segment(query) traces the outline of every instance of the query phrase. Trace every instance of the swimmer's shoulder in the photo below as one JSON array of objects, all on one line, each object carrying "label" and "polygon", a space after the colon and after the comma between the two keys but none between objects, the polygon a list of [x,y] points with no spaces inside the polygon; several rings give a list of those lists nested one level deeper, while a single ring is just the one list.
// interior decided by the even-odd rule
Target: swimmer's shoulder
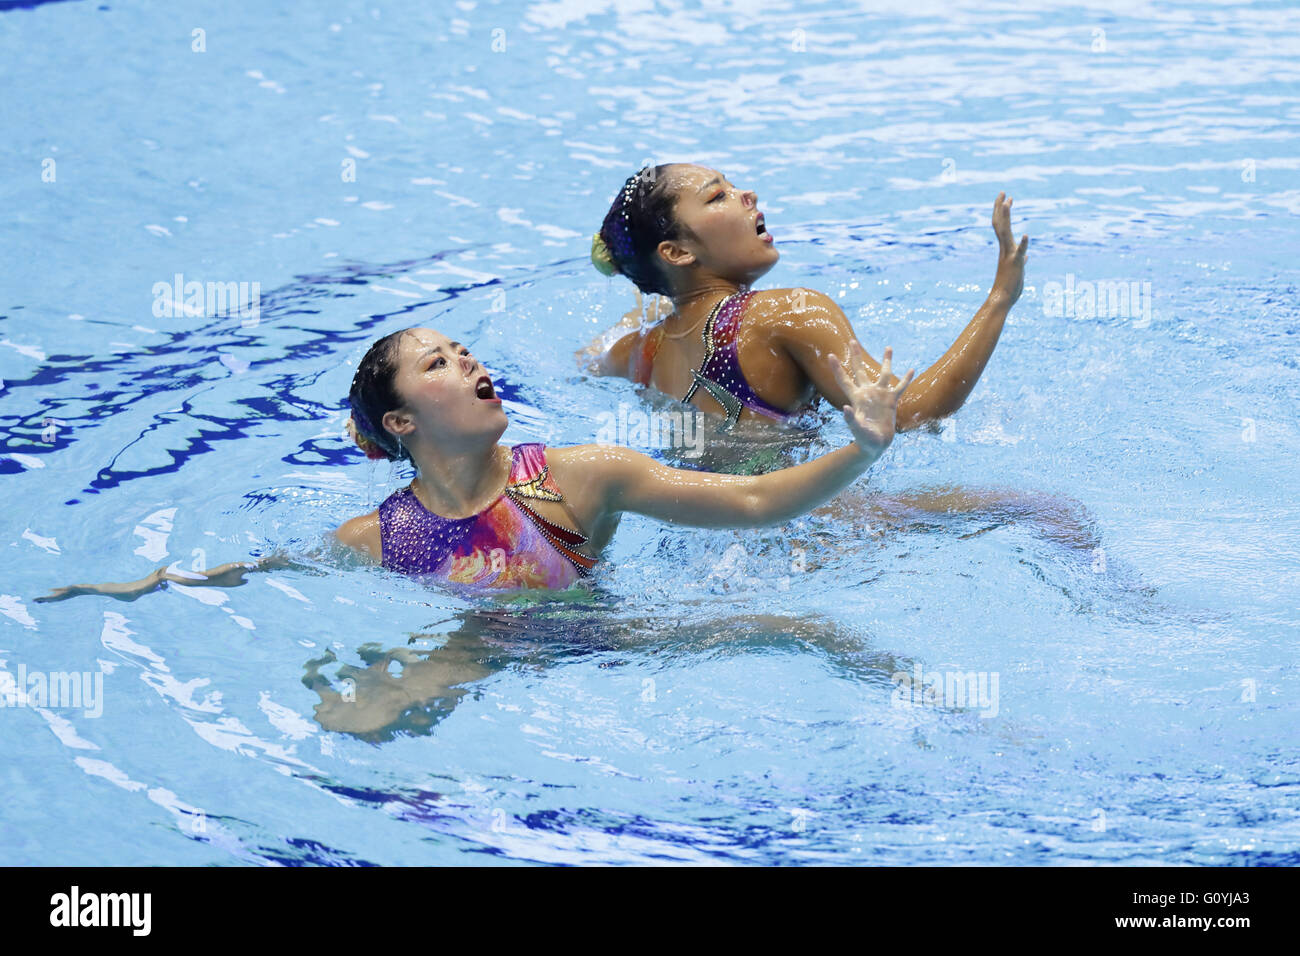
[{"label": "swimmer's shoulder", "polygon": [[597,365],[598,374],[625,377],[644,384],[641,380],[648,378],[663,331],[663,322],[632,331],[619,338],[601,357]]},{"label": "swimmer's shoulder", "polygon": [[620,446],[603,444],[586,444],[573,446],[546,447],[545,454],[550,473],[563,499],[563,506],[576,524],[572,526],[589,538],[585,547],[594,557],[607,545],[619,523],[620,516],[616,504],[624,488],[653,461],[635,450]]},{"label": "swimmer's shoulder", "polygon": [[546,446],[545,451],[547,462],[554,474],[557,469],[575,475],[582,472],[602,472],[626,468],[631,463],[642,463],[652,460],[647,455],[625,446],[599,442],[578,445]]},{"label": "swimmer's shoulder", "polygon": [[641,332],[637,330],[626,334],[619,338],[603,355],[599,364],[600,374],[624,377],[630,377],[631,359],[634,350],[640,342]]},{"label": "swimmer's shoulder", "polygon": [[580,500],[602,486],[615,471],[626,466],[627,449],[620,446],[591,443],[581,445],[559,446],[547,446],[545,450],[547,464],[554,479],[567,501]]},{"label": "swimmer's shoulder", "polygon": [[792,288],[766,289],[754,292],[746,305],[744,314],[746,325],[752,322],[780,326],[794,322],[814,320],[829,317],[843,317],[843,310],[829,295],[810,288],[796,287]]},{"label": "swimmer's shoulder", "polygon": [[811,336],[825,334],[837,338],[851,333],[851,326],[841,307],[827,294],[811,289],[799,287],[757,291],[746,306],[742,329],[747,327],[763,335],[772,344],[786,347],[807,342]]},{"label": "swimmer's shoulder", "polygon": [[639,476],[660,466],[655,460],[637,450],[618,445],[598,443],[546,448],[547,463],[561,493],[571,507],[588,510]]},{"label": "swimmer's shoulder", "polygon": [[377,509],[369,513],[355,517],[343,523],[333,534],[334,538],[342,544],[377,561],[382,560],[382,550],[379,514]]}]

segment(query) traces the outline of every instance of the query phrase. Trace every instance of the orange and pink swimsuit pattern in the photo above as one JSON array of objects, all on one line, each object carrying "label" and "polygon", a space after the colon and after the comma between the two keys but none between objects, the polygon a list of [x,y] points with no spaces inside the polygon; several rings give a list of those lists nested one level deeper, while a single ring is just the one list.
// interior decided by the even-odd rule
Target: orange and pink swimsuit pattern
[{"label": "orange and pink swimsuit pattern", "polygon": [[466,518],[452,519],[436,515],[423,506],[409,487],[394,492],[379,507],[383,567],[414,576],[432,578],[470,590],[565,589],[587,575],[597,562],[577,549],[587,539],[579,533],[543,518],[527,502],[564,500],[547,467],[544,444],[532,443],[513,446],[510,476],[505,490],[487,509]]}]

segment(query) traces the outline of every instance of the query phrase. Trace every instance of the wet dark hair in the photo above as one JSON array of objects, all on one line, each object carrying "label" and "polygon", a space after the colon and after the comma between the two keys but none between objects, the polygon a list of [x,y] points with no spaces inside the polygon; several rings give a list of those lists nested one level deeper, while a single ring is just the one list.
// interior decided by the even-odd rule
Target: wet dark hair
[{"label": "wet dark hair", "polygon": [[644,168],[627,180],[611,205],[598,234],[616,271],[628,277],[643,293],[669,295],[671,291],[657,249],[661,242],[693,237],[689,229],[677,221],[675,214],[676,192],[668,186],[668,164]]},{"label": "wet dark hair", "polygon": [[401,446],[399,439],[382,426],[383,415],[406,404],[395,387],[400,339],[410,329],[404,329],[392,333],[373,343],[358,365],[349,394],[349,402],[357,445],[371,458],[392,460],[410,460],[409,450]]}]

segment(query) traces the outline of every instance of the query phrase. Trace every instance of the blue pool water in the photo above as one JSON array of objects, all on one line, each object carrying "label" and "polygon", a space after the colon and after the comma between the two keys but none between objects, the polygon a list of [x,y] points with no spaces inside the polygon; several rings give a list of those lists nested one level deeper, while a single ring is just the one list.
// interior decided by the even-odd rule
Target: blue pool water
[{"label": "blue pool water", "polygon": [[[67,706],[0,707],[0,862],[24,864],[565,863],[1299,864],[1300,547],[1296,217],[1300,207],[1300,10],[1289,4],[862,3],[509,2],[147,5],[112,1],[0,5],[0,169],[4,200],[0,327],[4,578],[0,586],[0,692],[30,673],[102,674],[102,714]],[[378,504],[408,473],[365,461],[342,437],[344,395],[367,342],[395,328],[425,324],[466,340],[502,380],[514,441],[589,442],[610,409],[647,407],[630,382],[585,377],[573,354],[632,305],[628,283],[599,276],[586,261],[590,236],[622,179],[648,159],[705,161],[756,192],[784,257],[763,285],[812,287],[837,297],[869,349],[921,367],[940,355],[982,301],[996,264],[988,213],[1000,189],[1014,196],[1014,230],[1032,235],[1025,293],[979,386],[946,433],[902,434],[853,498],[952,484],[1071,497],[1090,513],[1098,549],[1079,554],[1015,522],[937,519],[902,529],[815,516],[780,530],[701,533],[625,518],[590,601],[489,609],[373,569],[328,566],[253,576],[245,587],[34,604],[57,584],[137,578],[162,563],[204,566],[279,547],[306,555],[331,527]],[[437,687],[397,730],[367,740],[321,727],[312,675],[396,686],[426,657],[494,662],[461,692]],[[261,315],[155,314],[156,284],[184,281],[258,283]],[[907,699],[895,672],[984,675],[996,707]],[[1084,289],[1118,281],[1140,293],[1124,308],[1088,306]],[[822,447],[846,441],[842,423],[829,423]]]}]

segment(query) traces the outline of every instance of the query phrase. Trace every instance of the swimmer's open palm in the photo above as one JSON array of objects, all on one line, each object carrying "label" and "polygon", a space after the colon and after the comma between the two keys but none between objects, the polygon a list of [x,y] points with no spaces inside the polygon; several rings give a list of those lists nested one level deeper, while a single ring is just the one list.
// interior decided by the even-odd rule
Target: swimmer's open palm
[{"label": "swimmer's open palm", "polygon": [[1016,243],[1011,227],[1010,211],[1014,199],[1001,192],[994,204],[992,223],[999,245],[999,260],[993,288],[994,292],[1004,294],[1013,305],[1020,297],[1023,287],[1024,271],[1030,237],[1025,235]]},{"label": "swimmer's open palm", "polygon": [[850,369],[846,370],[835,355],[830,355],[830,367],[838,385],[851,402],[841,409],[856,442],[867,452],[878,455],[892,442],[895,432],[897,407],[899,400],[914,377],[916,371],[912,369],[894,386],[889,385],[891,377],[892,348],[885,347],[879,375],[873,378],[866,365],[866,354],[860,343],[855,340],[850,343]]}]

